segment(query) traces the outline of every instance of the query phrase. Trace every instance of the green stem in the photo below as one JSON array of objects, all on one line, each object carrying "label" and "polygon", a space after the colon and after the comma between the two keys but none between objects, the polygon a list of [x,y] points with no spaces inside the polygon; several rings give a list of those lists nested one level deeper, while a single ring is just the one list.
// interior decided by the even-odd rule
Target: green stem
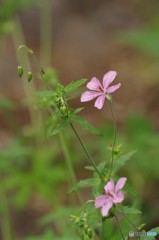
[{"label": "green stem", "polygon": [[117,223],[121,236],[123,240],[125,240],[125,239],[121,226],[117,216],[115,215],[114,214],[115,220],[116,218]]},{"label": "green stem", "polygon": [[3,239],[6,240],[12,240],[14,239],[12,233],[11,225],[10,220],[10,216],[9,212],[8,201],[6,195],[6,194],[3,190],[2,188],[1,193],[1,209],[2,215],[1,222],[2,230],[1,228]]},{"label": "green stem", "polygon": [[72,129],[80,143],[88,159],[90,163],[94,168],[97,174],[98,174],[102,181],[104,181],[104,179],[100,172],[99,171],[94,161],[88,151],[86,147],[80,137],[78,133],[72,123],[71,121],[70,124],[70,125]]},{"label": "green stem", "polygon": [[[19,50],[17,50],[17,55],[18,65],[19,63],[19,51],[21,51],[21,49],[25,49],[24,50],[32,55],[33,54],[32,50],[28,48],[25,44],[24,34],[23,33],[21,23],[18,18],[17,16],[15,20],[16,22],[16,28],[14,32],[12,33],[12,37],[14,42],[15,48]],[[28,105],[29,115],[30,113],[30,118],[32,125],[36,131],[35,138],[36,136],[36,143],[38,146],[40,139],[38,126],[41,125],[40,127],[41,131],[40,132],[44,131],[41,124],[42,118],[40,111],[38,115],[37,114],[31,105]],[[33,80],[29,84],[28,83],[25,78],[22,81],[25,94],[28,99],[30,98],[30,92],[34,92],[36,88]],[[23,62],[24,61],[22,57],[22,64]]]},{"label": "green stem", "polygon": [[[73,169],[72,164],[70,153],[68,149],[68,147],[66,143],[65,137],[61,131],[59,134],[60,142],[61,140],[62,149],[63,149],[66,161],[66,163],[69,173],[71,179],[74,185],[75,184],[77,183],[77,180]],[[83,203],[82,198],[79,192],[77,190],[77,196],[79,200],[79,202],[82,204]]]},{"label": "green stem", "polygon": [[132,222],[127,216],[124,212],[121,206],[122,215],[123,213],[124,216],[133,227],[135,229],[138,231],[139,230]]},{"label": "green stem", "polygon": [[114,150],[116,142],[116,131],[117,133],[116,126],[116,121],[112,105],[112,101],[109,101],[110,109],[112,115],[113,121],[113,125],[114,131],[113,129],[114,133],[114,137],[112,149],[112,153],[111,160],[110,169],[108,177],[108,181],[110,178],[113,170],[114,162]]}]

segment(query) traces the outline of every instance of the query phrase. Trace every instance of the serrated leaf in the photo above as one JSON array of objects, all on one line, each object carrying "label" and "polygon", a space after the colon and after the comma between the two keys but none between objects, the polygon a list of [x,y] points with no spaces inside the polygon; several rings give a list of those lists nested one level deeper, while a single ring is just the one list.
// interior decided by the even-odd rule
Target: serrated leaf
[{"label": "serrated leaf", "polygon": [[73,91],[79,87],[80,86],[84,84],[87,80],[88,79],[81,79],[79,80],[78,80],[74,82],[72,82],[65,87],[64,89],[66,93]]},{"label": "serrated leaf", "polygon": [[119,168],[122,168],[128,160],[130,160],[130,159],[136,152],[137,151],[133,151],[129,152],[121,156],[115,160],[115,162],[113,171],[114,175],[116,173],[121,169]]},{"label": "serrated leaf", "polygon": [[94,127],[89,123],[81,117],[80,117],[76,115],[75,115],[71,117],[73,118],[72,119],[79,125],[86,130],[92,133],[93,134],[94,134],[98,136],[102,136],[102,134],[99,130]]},{"label": "serrated leaf", "polygon": [[47,134],[50,136],[56,135],[57,134],[66,128],[69,124],[70,123],[68,119],[64,121],[59,124],[52,130],[49,130],[51,131]]},{"label": "serrated leaf", "polygon": [[125,214],[141,214],[141,211],[137,209],[129,207],[130,206],[122,206],[122,210],[120,207],[117,207],[117,211],[121,213],[125,212],[123,213]]},{"label": "serrated leaf", "polygon": [[72,193],[80,189],[85,188],[92,186],[97,183],[97,180],[93,178],[88,178],[90,179],[82,180],[71,188],[68,193]]}]

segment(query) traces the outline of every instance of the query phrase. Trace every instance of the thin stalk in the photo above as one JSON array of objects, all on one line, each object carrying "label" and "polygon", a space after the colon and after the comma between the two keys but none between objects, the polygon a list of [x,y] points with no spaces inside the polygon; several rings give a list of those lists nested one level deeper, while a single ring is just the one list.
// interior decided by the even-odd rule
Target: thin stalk
[{"label": "thin stalk", "polygon": [[119,229],[122,239],[125,240],[125,239],[121,226],[117,216],[115,215],[114,215]]},{"label": "thin stalk", "polygon": [[[74,170],[72,166],[71,156],[69,151],[68,148],[65,138],[64,134],[61,132],[60,131],[59,136],[62,148],[63,149],[66,161],[66,163],[69,173],[71,179],[74,185],[75,183],[76,185],[77,181],[76,177],[74,171]],[[83,203],[82,198],[79,192],[77,190],[77,196],[79,200],[79,202],[82,204]]]},{"label": "thin stalk", "polygon": [[117,134],[116,125],[116,120],[113,109],[112,105],[112,101],[109,101],[110,110],[112,115],[113,121],[113,125],[114,131],[113,129],[114,133],[113,142],[112,151],[111,162],[110,169],[108,177],[108,181],[110,178],[113,170],[114,162],[114,152],[116,141],[116,134],[117,136],[116,132]]},{"label": "thin stalk", "polygon": [[[19,49],[23,48],[26,49],[24,50],[29,52],[29,49],[27,48],[25,44],[25,40],[21,25],[21,24],[18,17],[15,18],[16,24],[16,28],[14,32],[12,34],[13,41],[14,43],[15,49]],[[35,111],[31,105],[29,103],[28,108],[30,117],[32,125],[33,126],[35,127],[36,131],[36,142],[38,146],[40,138],[39,137],[37,128],[39,123],[42,121],[42,117],[39,111],[39,116],[37,116],[37,112],[35,112]],[[34,82],[35,81],[31,81],[28,85],[28,83],[25,78],[22,81],[23,85],[23,88],[26,96],[29,100],[30,94],[30,92],[34,92],[36,88]],[[23,58],[20,60],[26,64],[24,65],[28,64],[25,60],[27,59]],[[19,63],[19,57],[17,57],[18,61],[18,65]],[[43,130],[41,126],[41,131],[44,131],[44,128]],[[27,70],[28,70],[28,65],[27,68],[26,66]],[[18,47],[21,46],[20,48]]]},{"label": "thin stalk", "polygon": [[71,121],[70,124],[70,125],[72,129],[80,143],[88,159],[90,163],[94,168],[97,174],[98,174],[102,181],[104,181],[104,179],[100,172],[99,171],[94,161],[88,151],[86,147],[80,137],[78,133],[72,123]]},{"label": "thin stalk", "polygon": [[1,221],[2,219],[1,224],[1,226],[2,236],[4,240],[13,240],[14,238],[12,234],[12,230],[11,226],[10,217],[8,203],[8,201],[4,191],[3,190],[2,188],[1,193],[1,210],[3,218],[2,216]]},{"label": "thin stalk", "polygon": [[121,206],[122,215],[123,213],[124,216],[133,227],[135,229],[138,231],[139,230],[132,222],[127,216],[124,212]]}]

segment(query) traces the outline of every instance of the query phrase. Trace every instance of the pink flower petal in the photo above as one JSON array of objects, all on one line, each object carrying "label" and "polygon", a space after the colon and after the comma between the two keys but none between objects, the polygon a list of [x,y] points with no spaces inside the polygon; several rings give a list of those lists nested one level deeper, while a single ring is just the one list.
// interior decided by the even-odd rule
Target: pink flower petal
[{"label": "pink flower petal", "polygon": [[98,208],[103,206],[108,200],[108,198],[104,195],[102,195],[98,197],[95,199],[95,207]]},{"label": "pink flower petal", "polygon": [[114,183],[112,179],[105,185],[104,189],[107,195],[109,195],[109,193],[113,193],[113,195],[115,190],[114,187]]},{"label": "pink flower petal", "polygon": [[112,93],[118,89],[121,85],[121,83],[119,83],[115,85],[107,88],[106,91],[106,93],[110,93],[108,94]]},{"label": "pink flower petal", "polygon": [[90,82],[87,83],[87,87],[88,89],[97,91],[101,91],[102,87],[103,88],[101,83],[100,82],[96,77],[93,77]]},{"label": "pink flower petal", "polygon": [[89,91],[85,91],[81,96],[81,102],[86,102],[91,100],[99,96],[100,95],[102,94],[98,92]]},{"label": "pink flower petal", "polygon": [[116,193],[123,188],[127,179],[128,178],[123,177],[119,179],[116,185],[115,189],[115,193]]},{"label": "pink flower petal", "polygon": [[113,205],[113,202],[112,201],[108,201],[105,205],[104,204],[101,210],[101,212],[102,216],[106,217],[107,216],[110,209]]},{"label": "pink flower petal", "polygon": [[118,191],[120,192],[117,192],[116,196],[113,198],[113,202],[116,203],[121,203],[124,199],[124,195],[122,191]]},{"label": "pink flower petal", "polygon": [[117,72],[115,71],[110,71],[106,73],[103,78],[103,84],[105,91],[111,83],[112,83],[115,78],[117,74]]},{"label": "pink flower petal", "polygon": [[102,108],[104,104],[105,98],[105,94],[101,94],[103,95],[99,96],[95,102],[94,106],[99,109],[103,109]]}]

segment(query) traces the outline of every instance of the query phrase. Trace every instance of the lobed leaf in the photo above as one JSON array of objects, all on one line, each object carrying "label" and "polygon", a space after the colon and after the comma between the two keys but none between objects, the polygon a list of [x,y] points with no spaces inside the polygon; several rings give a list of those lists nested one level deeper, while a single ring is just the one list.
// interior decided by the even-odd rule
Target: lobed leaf
[{"label": "lobed leaf", "polygon": [[141,214],[141,211],[137,209],[129,207],[130,206],[122,206],[122,211],[121,208],[117,207],[118,212],[123,213],[124,212],[126,214]]},{"label": "lobed leaf", "polygon": [[52,130],[49,130],[51,131],[47,134],[50,136],[56,135],[57,134],[63,130],[68,126],[70,122],[69,123],[69,119],[68,119],[64,121],[59,124]]},{"label": "lobed leaf", "polygon": [[82,188],[86,188],[92,186],[97,183],[97,180],[93,178],[88,178],[90,179],[82,180],[71,188],[68,193],[72,193]]},{"label": "lobed leaf", "polygon": [[77,116],[78,115],[74,115],[73,114],[72,119],[83,128],[88,131],[92,133],[93,134],[98,135],[96,136],[101,136],[103,135],[99,130],[94,127],[89,123],[81,117]]},{"label": "lobed leaf", "polygon": [[78,80],[74,82],[72,82],[65,87],[64,89],[66,93],[73,91],[82,85],[88,80],[86,79],[81,79],[79,80]]},{"label": "lobed leaf", "polygon": [[123,167],[128,160],[130,160],[130,159],[136,152],[137,151],[133,151],[129,152],[123,155],[116,159],[114,166],[113,172],[114,174],[118,172],[120,169],[121,168]]}]

